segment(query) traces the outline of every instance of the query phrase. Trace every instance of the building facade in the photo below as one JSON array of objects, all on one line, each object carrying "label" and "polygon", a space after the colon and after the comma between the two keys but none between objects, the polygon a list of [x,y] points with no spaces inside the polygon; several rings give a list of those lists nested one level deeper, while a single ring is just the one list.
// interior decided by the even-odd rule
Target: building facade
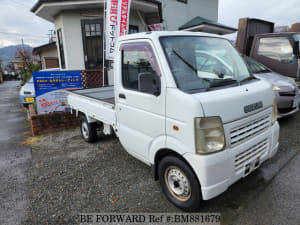
[{"label": "building facade", "polygon": [[[103,60],[103,44],[104,10],[103,6],[106,0],[39,0],[30,10],[38,16],[55,24],[56,36],[56,41],[59,59],[59,65],[62,70],[98,70],[102,68]],[[129,33],[142,32],[149,31],[148,25],[162,23],[165,30],[177,30],[184,24],[196,16],[200,15],[210,20],[217,21],[218,17],[218,0],[132,0],[130,14],[129,29]]]},{"label": "building facade", "polygon": [[58,54],[57,49],[56,42],[52,42],[41,46],[35,47],[32,52],[34,56],[39,56],[41,68],[42,69],[58,68],[59,66]]}]

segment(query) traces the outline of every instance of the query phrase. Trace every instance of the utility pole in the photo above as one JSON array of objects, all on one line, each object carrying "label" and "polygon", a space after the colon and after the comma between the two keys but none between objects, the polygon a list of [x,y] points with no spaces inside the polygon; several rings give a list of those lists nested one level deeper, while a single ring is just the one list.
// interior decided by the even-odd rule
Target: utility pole
[{"label": "utility pole", "polygon": [[50,43],[51,43],[55,41],[55,30],[47,30],[51,33],[48,34],[49,42]]},{"label": "utility pole", "polygon": [[[104,9],[103,14],[104,12],[103,17],[104,17],[103,22],[103,44],[102,48],[103,52],[102,54],[103,58],[102,67],[102,85],[104,88],[105,82],[105,62],[106,46],[106,18],[107,12],[106,5],[107,7],[106,0],[104,0],[103,7],[103,11]],[[108,71],[107,72],[108,74]]]}]

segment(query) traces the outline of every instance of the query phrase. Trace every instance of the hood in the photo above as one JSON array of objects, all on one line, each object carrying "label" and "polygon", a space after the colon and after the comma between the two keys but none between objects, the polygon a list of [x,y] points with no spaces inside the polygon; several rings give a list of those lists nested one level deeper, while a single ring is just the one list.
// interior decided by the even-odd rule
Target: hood
[{"label": "hood", "polygon": [[273,72],[268,72],[266,73],[258,73],[254,74],[255,77],[259,79],[264,80],[271,83],[271,84],[275,85],[279,87],[288,87],[292,89],[298,88],[297,87],[293,81],[292,81],[288,78],[277,73]]},{"label": "hood", "polygon": [[255,80],[245,84],[234,87],[230,87],[203,93],[192,94],[196,98],[201,102],[205,117],[212,116],[220,116],[224,124],[254,114],[272,106],[274,97],[272,89],[270,84],[264,81],[260,80]]}]

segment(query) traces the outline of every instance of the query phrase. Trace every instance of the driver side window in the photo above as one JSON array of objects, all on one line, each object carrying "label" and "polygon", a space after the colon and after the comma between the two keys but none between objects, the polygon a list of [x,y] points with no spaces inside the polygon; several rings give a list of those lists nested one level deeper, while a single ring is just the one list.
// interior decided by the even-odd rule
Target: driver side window
[{"label": "driver side window", "polygon": [[139,77],[142,74],[148,73],[152,75],[152,82],[149,78],[149,82],[159,83],[160,76],[160,72],[153,52],[151,47],[148,43],[144,43],[140,42],[141,43],[125,44],[121,46],[122,54],[122,83],[124,88],[132,90],[139,91]]}]

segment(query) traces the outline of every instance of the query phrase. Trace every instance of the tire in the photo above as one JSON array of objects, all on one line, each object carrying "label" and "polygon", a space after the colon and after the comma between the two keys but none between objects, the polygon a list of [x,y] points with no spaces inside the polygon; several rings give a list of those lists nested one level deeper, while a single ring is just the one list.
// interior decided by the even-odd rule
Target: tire
[{"label": "tire", "polygon": [[82,115],[80,119],[80,127],[81,135],[85,142],[92,143],[96,141],[97,137],[97,124],[95,123],[89,123],[84,115]]},{"label": "tire", "polygon": [[199,210],[202,199],[201,188],[198,180],[194,173],[188,164],[176,157],[172,156],[166,156],[159,162],[158,169],[158,174],[160,183],[163,191],[168,200],[177,207],[185,211],[190,212],[195,212]]}]

